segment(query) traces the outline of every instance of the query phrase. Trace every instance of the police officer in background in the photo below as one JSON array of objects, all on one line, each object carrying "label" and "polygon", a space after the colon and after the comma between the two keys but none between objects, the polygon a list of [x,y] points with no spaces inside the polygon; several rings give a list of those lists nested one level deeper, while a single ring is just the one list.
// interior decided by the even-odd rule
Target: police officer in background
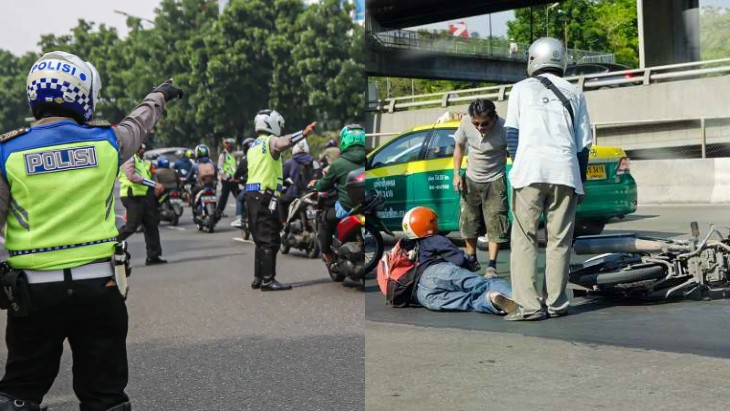
[{"label": "police officer in background", "polygon": [[147,265],[163,264],[168,262],[160,257],[162,253],[158,226],[160,221],[158,205],[156,198],[165,190],[162,185],[153,180],[152,167],[151,163],[143,158],[146,145],[142,144],[134,156],[124,163],[119,174],[121,200],[127,211],[127,223],[119,229],[118,241],[123,241],[136,232],[137,227],[141,224],[144,228],[144,234],[147,256],[145,263]]},{"label": "police officer in background", "polygon": [[229,194],[232,193],[235,199],[238,194],[238,184],[234,178],[237,166],[236,160],[232,153],[234,148],[235,140],[232,138],[227,138],[223,140],[224,149],[219,156],[217,166],[221,184],[221,193],[218,205],[218,209],[222,217],[227,217],[224,213]]},{"label": "police officer in background", "polygon": [[281,136],[284,125],[284,118],[275,110],[263,110],[258,112],[254,120],[257,137],[247,152],[248,177],[245,189],[245,203],[249,225],[255,243],[254,278],[251,288],[266,291],[290,290],[292,286],[279,283],[276,279],[276,258],[280,245],[280,233],[282,226],[278,209],[278,199],[282,191],[283,177],[283,167],[282,152],[305,138],[315,129],[316,122],[311,123],[303,130],[287,136]]},{"label": "police officer in background", "polygon": [[113,189],[121,161],[133,155],[160,117],[167,101],[183,95],[169,80],[156,88],[117,126],[91,123],[101,87],[99,75],[94,66],[69,53],[56,51],[43,55],[32,67],[27,78],[27,94],[33,115],[37,121],[29,128],[0,135],[0,226],[5,227],[5,247],[9,253],[8,264],[15,270],[3,272],[3,279],[22,270],[27,279],[31,307],[26,312],[9,310],[6,329],[7,357],[5,373],[0,383],[0,411],[36,411],[58,374],[64,340],[68,338],[73,354],[73,386],[82,411],[131,411],[129,399],[124,391],[128,381],[126,346],[128,317],[124,299],[114,280],[111,260],[117,241]]}]

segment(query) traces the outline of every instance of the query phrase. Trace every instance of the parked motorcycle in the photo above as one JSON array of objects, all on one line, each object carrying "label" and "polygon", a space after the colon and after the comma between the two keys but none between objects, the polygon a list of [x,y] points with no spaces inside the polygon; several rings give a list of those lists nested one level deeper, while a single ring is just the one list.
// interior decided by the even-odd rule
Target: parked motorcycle
[{"label": "parked motorcycle", "polygon": [[310,190],[304,193],[298,198],[294,199],[290,205],[288,211],[288,216],[285,222],[281,235],[281,250],[282,254],[287,254],[292,247],[306,252],[307,257],[312,258],[318,257],[320,252],[317,237],[316,225],[317,215],[318,193]]},{"label": "parked motorcycle", "polygon": [[697,222],[692,222],[691,227],[691,239],[683,240],[643,237],[632,234],[604,235],[579,237],[575,240],[574,247],[575,254],[602,254],[570,268],[569,281],[588,293],[634,297],[651,300],[663,300],[675,298],[691,298],[695,299],[724,298],[730,296],[730,279],[728,275],[730,264],[730,237],[724,236],[712,225],[706,236],[700,240]]},{"label": "parked motorcycle", "polygon": [[210,233],[214,233],[215,226],[221,217],[220,213],[217,209],[218,199],[214,188],[206,186],[198,194],[194,206],[194,215],[193,219],[199,231]]},{"label": "parked motorcycle", "polygon": [[[377,210],[383,206],[384,198],[375,190],[365,190],[365,172],[363,167],[349,173],[345,187],[353,203],[357,205],[338,223],[332,247],[335,258],[332,264],[328,267],[329,275],[333,281],[340,282],[347,278],[364,283],[365,275],[373,271],[384,252],[384,244],[381,231],[394,235],[391,231],[387,229],[377,215]],[[318,215],[323,209],[323,202],[331,201],[331,195],[319,195]]]},{"label": "parked motorcycle", "polygon": [[180,216],[183,214],[183,203],[178,190],[170,190],[163,193],[158,200],[160,219],[169,223],[174,226],[178,224]]}]

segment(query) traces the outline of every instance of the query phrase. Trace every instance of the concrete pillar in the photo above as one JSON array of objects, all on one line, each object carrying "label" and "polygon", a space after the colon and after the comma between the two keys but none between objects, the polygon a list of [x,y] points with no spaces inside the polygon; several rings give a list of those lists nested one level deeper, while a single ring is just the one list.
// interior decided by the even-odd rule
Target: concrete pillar
[{"label": "concrete pillar", "polygon": [[699,60],[699,0],[637,0],[640,68],[687,62]]}]

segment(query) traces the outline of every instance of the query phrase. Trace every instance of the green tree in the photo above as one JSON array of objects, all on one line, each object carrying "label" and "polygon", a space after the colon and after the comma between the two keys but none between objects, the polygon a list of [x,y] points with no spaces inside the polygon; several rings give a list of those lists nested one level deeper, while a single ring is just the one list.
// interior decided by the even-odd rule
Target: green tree
[{"label": "green tree", "polygon": [[703,7],[700,16],[700,30],[701,60],[707,60],[725,58],[730,57],[730,43],[727,38],[730,38],[730,13],[727,8],[707,7]]},{"label": "green tree", "polygon": [[518,42],[529,43],[537,38],[545,36],[549,29],[550,36],[562,39],[569,49],[615,53],[617,62],[633,67],[638,66],[638,32],[636,4],[635,0],[564,0],[557,7],[547,10],[550,4],[515,10],[515,20],[508,22],[508,36]]}]

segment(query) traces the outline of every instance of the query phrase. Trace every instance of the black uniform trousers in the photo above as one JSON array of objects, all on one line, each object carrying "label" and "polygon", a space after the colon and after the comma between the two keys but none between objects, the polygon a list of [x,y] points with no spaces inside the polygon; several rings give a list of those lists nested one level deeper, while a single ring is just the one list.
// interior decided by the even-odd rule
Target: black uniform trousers
[{"label": "black uniform trousers", "polygon": [[160,257],[162,253],[158,226],[160,221],[158,203],[156,198],[152,189],[148,189],[146,196],[133,196],[121,197],[122,202],[127,211],[127,222],[119,231],[118,241],[123,241],[136,232],[137,227],[142,224],[144,228],[144,234],[148,260]]},{"label": "black uniform trousers", "polygon": [[68,286],[63,282],[56,282],[30,285],[30,295],[35,310],[28,316],[18,318],[7,315],[6,340],[8,351],[5,374],[0,384],[0,391],[22,400],[40,403],[52,385],[58,373],[64,340],[68,337],[73,359],[73,390],[81,402],[80,411],[103,411],[130,400],[124,391],[128,381],[128,369],[126,349],[126,339],[128,328],[128,316],[125,303],[116,286],[108,284],[110,278],[71,281]]},{"label": "black uniform trousers", "polygon": [[276,257],[281,243],[280,234],[282,227],[278,207],[273,212],[268,208],[272,196],[256,191],[245,193],[245,204],[249,226],[256,248],[254,262],[254,276],[262,279],[266,282],[274,279],[276,275]]},{"label": "black uniform trousers", "polygon": [[339,220],[336,216],[336,211],[334,207],[323,210],[320,214],[318,220],[317,235],[321,251],[323,253],[332,254],[331,247],[333,241],[333,237]]},{"label": "black uniform trousers", "polygon": [[221,193],[218,205],[218,209],[222,214],[225,209],[230,192],[233,193],[233,197],[236,198],[238,194],[239,190],[238,183],[235,183],[228,181],[221,180]]}]

